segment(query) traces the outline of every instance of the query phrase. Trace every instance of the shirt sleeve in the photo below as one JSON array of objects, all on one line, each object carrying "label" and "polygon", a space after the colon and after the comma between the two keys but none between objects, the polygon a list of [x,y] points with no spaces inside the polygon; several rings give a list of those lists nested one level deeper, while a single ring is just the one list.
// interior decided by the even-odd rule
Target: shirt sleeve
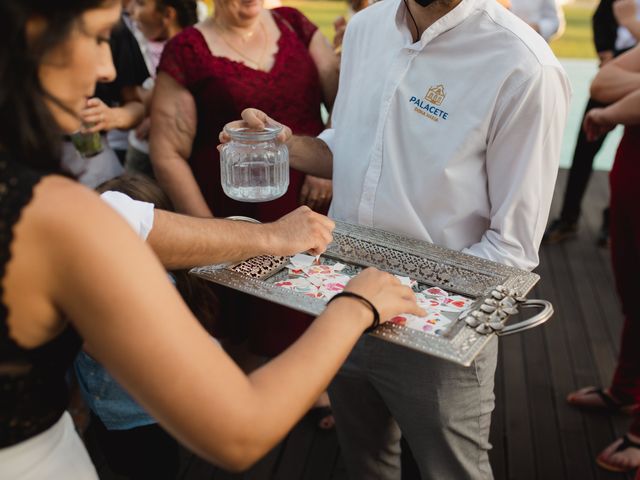
[{"label": "shirt sleeve", "polygon": [[150,203],[134,200],[128,196],[120,192],[114,191],[108,191],[101,194],[101,198],[105,202],[125,219],[138,235],[141,239],[146,240],[153,226],[154,218],[154,205]]},{"label": "shirt sleeve", "polygon": [[318,138],[324,142],[332,152],[334,151],[333,146],[333,142],[335,134],[335,130],[332,128],[328,128],[319,134],[317,138]]},{"label": "shirt sleeve", "polygon": [[571,91],[566,74],[559,66],[543,66],[522,84],[505,93],[496,107],[489,132],[486,155],[487,187],[491,207],[489,227],[479,242],[469,247],[464,252],[501,263],[529,270],[536,267],[539,260],[538,251],[548,217],[558,168],[562,139],[567,116]]},{"label": "shirt sleeve", "polygon": [[158,73],[165,72],[183,87],[188,88],[189,84],[187,66],[187,54],[186,50],[187,46],[185,40],[190,28],[177,35],[168,42],[165,46],[157,69]]}]

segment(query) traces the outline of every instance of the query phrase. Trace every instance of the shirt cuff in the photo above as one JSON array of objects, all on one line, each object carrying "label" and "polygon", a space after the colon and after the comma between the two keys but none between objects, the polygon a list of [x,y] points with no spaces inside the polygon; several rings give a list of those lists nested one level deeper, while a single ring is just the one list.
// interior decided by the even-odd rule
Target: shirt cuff
[{"label": "shirt cuff", "polygon": [[142,240],[146,240],[153,226],[154,218],[154,205],[150,203],[135,200],[120,192],[114,191],[108,191],[101,194],[101,198],[112,208],[124,218]]},{"label": "shirt cuff", "polygon": [[333,143],[335,135],[335,129],[331,128],[327,128],[316,137],[321,140],[326,144],[327,144],[328,148],[333,152]]}]

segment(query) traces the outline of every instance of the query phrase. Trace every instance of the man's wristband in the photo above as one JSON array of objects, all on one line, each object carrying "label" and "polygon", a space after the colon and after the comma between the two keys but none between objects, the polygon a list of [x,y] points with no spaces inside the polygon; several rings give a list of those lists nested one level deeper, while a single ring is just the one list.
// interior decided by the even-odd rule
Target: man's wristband
[{"label": "man's wristband", "polygon": [[344,291],[332,297],[327,303],[328,305],[334,300],[340,297],[344,297],[351,298],[355,299],[359,301],[369,308],[373,314],[373,319],[372,323],[363,333],[369,333],[379,326],[380,322],[380,316],[378,311],[374,305],[370,301],[364,297],[358,294],[348,291]]}]

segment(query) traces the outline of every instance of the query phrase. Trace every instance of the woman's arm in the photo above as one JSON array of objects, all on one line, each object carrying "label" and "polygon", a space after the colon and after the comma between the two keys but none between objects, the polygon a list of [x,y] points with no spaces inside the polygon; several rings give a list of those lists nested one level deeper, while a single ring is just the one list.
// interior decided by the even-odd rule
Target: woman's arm
[{"label": "woman's arm", "polygon": [[599,70],[591,85],[591,97],[603,103],[611,103],[619,100],[631,93],[640,88],[640,46],[636,46],[631,50],[610,61]]},{"label": "woman's arm", "polygon": [[318,29],[313,35],[309,47],[309,52],[318,70],[323,96],[324,103],[328,111],[331,111],[337,93],[340,65],[340,60],[338,54],[337,56],[326,37]]},{"label": "woman's arm", "polygon": [[195,101],[189,91],[180,85],[166,73],[160,72],[157,78],[151,108],[150,155],[155,175],[159,183],[171,199],[178,212],[197,217],[212,217],[213,215],[202,194],[187,160],[191,154],[192,145],[197,127],[197,118]]},{"label": "woman's arm", "polygon": [[583,127],[590,141],[594,141],[619,124],[628,125],[636,125],[640,124],[640,88],[620,100],[604,108],[596,108],[589,111],[585,117]]},{"label": "woman's arm", "polygon": [[640,21],[637,17],[637,9],[636,0],[616,0],[613,4],[613,12],[618,24],[626,28],[638,42],[640,40]]},{"label": "woman's arm", "polygon": [[[241,470],[257,460],[282,438],[311,405],[336,372],[365,328],[372,322],[371,312],[359,302],[346,298],[333,302],[299,340],[284,353],[248,377],[211,340],[182,301],[154,255],[126,224],[95,195],[65,179],[50,176],[36,188],[34,199],[17,225],[12,261],[5,282],[13,336],[21,330],[14,325],[52,324],[38,320],[58,312],[73,323],[97,358],[114,376],[169,432],[199,454],[228,469]],[[402,312],[421,314],[411,290],[401,285],[393,276],[370,269],[349,284],[348,288],[370,299],[385,319]],[[31,276],[34,261],[38,266],[37,282],[21,283],[19,278]],[[25,308],[35,308],[36,315],[25,316]],[[25,291],[30,294],[29,303],[23,300]]]}]

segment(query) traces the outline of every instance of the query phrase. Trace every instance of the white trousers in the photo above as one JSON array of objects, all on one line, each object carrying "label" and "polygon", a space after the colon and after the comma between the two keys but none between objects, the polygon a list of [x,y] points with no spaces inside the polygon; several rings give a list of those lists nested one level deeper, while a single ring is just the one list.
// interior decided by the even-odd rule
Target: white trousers
[{"label": "white trousers", "polygon": [[98,475],[83,444],[76,431],[69,412],[65,412],[57,423],[45,431],[33,437],[18,444],[0,450],[0,480],[40,480],[44,479],[59,480],[98,480]]}]

